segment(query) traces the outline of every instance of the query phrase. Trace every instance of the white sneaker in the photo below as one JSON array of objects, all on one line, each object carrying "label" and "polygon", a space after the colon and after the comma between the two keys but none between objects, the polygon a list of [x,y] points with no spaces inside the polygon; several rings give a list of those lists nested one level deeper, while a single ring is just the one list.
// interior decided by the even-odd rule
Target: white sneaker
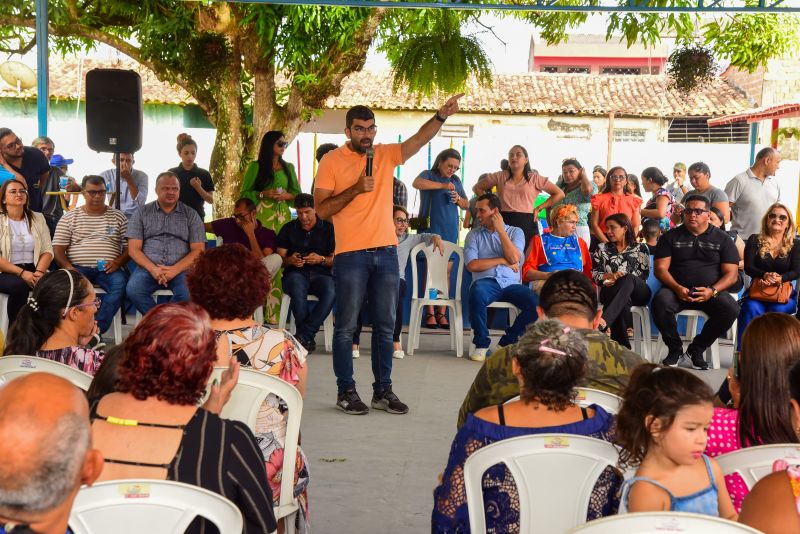
[{"label": "white sneaker", "polygon": [[393,358],[398,359],[403,359],[405,356],[404,350],[400,349],[398,350],[393,351]]},{"label": "white sneaker", "polygon": [[469,357],[472,361],[476,361],[481,362],[485,361],[488,350],[487,348],[476,348],[473,354],[472,353]]},{"label": "white sneaker", "polygon": [[356,359],[360,358],[360,350],[358,349],[356,349],[352,351],[352,355],[353,359]]}]

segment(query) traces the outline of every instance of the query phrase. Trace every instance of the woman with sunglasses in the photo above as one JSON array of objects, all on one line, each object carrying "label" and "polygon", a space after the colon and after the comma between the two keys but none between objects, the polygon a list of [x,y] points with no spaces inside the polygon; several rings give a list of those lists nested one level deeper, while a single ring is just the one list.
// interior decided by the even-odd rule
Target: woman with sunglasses
[{"label": "woman with sunglasses", "polygon": [[28,202],[29,195],[25,183],[15,180],[9,180],[0,187],[0,293],[7,295],[7,311],[9,326],[13,324],[31,289],[37,284],[49,267],[53,257],[53,252],[50,234],[43,215],[38,212],[33,212],[29,209]]},{"label": "woman with sunglasses", "polygon": [[71,366],[92,375],[98,370],[105,356],[103,352],[85,346],[99,332],[95,316],[100,302],[91,283],[77,271],[61,269],[44,275],[34,288],[9,331],[5,351],[5,355],[32,355],[48,359]]},{"label": "woman with sunglasses", "polygon": [[634,232],[638,232],[641,222],[640,208],[643,201],[640,197],[630,192],[628,185],[628,174],[624,168],[617,166],[609,169],[603,192],[593,196],[591,202],[592,210],[590,216],[590,226],[593,238],[600,243],[608,243],[607,231],[605,223],[608,216],[617,213],[624,213],[631,221]]},{"label": "woman with sunglasses", "polygon": [[[800,359],[800,322],[788,314],[767,313],[752,320],[742,337],[742,352],[734,354],[733,366],[729,369],[726,381],[729,388],[733,408],[715,408],[708,434],[705,452],[708,456],[715,457],[744,448],[762,445],[793,443],[800,443],[796,430],[797,423],[792,420],[790,402],[789,371]],[[727,488],[737,512],[748,492],[747,487],[739,475],[734,473],[725,477]]]},{"label": "woman with sunglasses", "polygon": [[[796,281],[800,276],[800,248],[792,215],[788,208],[780,203],[773,203],[762,218],[760,233],[752,235],[745,243],[744,268],[746,274],[752,278],[751,286],[758,284],[777,290],[781,284]],[[741,343],[742,334],[750,322],[756,317],[768,312],[776,312],[794,314],[797,307],[797,290],[793,288],[787,303],[767,302],[751,298],[749,293],[742,299],[738,321],[738,338]]]},{"label": "woman with sunglasses", "polygon": [[197,211],[202,221],[205,217],[205,203],[213,204],[214,183],[209,171],[198,167],[195,163],[197,152],[197,143],[191,136],[185,133],[180,133],[177,138],[177,151],[182,163],[169,171],[178,177],[180,185],[180,193],[179,200]]},{"label": "woman with sunglasses", "polygon": [[[301,191],[294,167],[291,163],[284,161],[283,156],[288,145],[282,131],[268,131],[262,138],[257,159],[249,164],[244,175],[240,197],[250,198],[256,205],[256,216],[264,227],[278,234],[285,223],[292,219],[291,206],[295,197]],[[267,297],[265,319],[271,323],[277,323],[282,295],[282,269],[271,282],[271,290]]]}]

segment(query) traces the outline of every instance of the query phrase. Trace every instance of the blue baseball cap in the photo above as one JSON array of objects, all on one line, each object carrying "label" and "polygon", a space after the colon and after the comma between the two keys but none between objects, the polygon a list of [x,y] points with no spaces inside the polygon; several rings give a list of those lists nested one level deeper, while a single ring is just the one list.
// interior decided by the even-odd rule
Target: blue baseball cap
[{"label": "blue baseball cap", "polygon": [[59,154],[54,154],[50,160],[50,165],[54,167],[59,167],[65,165],[69,165],[75,162],[73,159],[68,159]]}]

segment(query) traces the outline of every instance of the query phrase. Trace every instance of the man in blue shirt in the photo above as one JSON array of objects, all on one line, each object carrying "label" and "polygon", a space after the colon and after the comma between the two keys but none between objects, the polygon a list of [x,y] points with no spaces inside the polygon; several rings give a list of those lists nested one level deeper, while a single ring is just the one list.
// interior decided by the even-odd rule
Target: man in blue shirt
[{"label": "man in blue shirt", "polygon": [[520,264],[525,246],[524,235],[521,229],[505,224],[500,213],[500,200],[496,195],[488,193],[478,197],[476,204],[476,215],[481,224],[481,228],[470,230],[465,241],[465,266],[473,275],[473,281],[469,291],[469,317],[472,328],[475,351],[470,357],[473,361],[484,361],[491,341],[487,324],[487,305],[497,301],[509,302],[520,309],[520,313],[499,341],[499,346],[505,346],[516,342],[528,324],[536,320],[537,315],[535,309],[537,300],[532,290],[520,282]]},{"label": "man in blue shirt", "polygon": [[27,532],[63,534],[68,531],[67,523],[76,494],[82,484],[92,485],[103,469],[102,453],[91,447],[91,435],[88,404],[83,392],[65,379],[49,373],[35,372],[14,380],[0,388],[0,428],[3,438],[0,442],[0,520],[0,533]]},{"label": "man in blue shirt", "polygon": [[173,293],[172,302],[182,302],[190,300],[185,280],[186,273],[205,248],[205,233],[202,221],[196,211],[178,200],[180,187],[177,176],[169,171],[161,173],[156,179],[156,201],[147,204],[133,214],[127,230],[129,256],[138,266],[129,279],[125,292],[138,311],[143,315],[156,305],[152,295],[158,289],[170,289]]}]

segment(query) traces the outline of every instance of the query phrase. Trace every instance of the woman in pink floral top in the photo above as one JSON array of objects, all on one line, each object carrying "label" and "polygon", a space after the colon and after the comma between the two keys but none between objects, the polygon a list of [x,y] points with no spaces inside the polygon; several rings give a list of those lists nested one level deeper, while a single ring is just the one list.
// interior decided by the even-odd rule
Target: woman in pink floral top
[{"label": "woman in pink floral top", "polygon": [[[713,457],[751,446],[771,444],[800,442],[795,430],[791,414],[789,384],[789,371],[796,362],[800,361],[800,323],[793,316],[779,313],[767,313],[751,321],[742,338],[742,351],[734,361],[727,377],[735,409],[716,408],[708,434],[706,454]],[[726,477],[726,487],[738,512],[749,490],[740,476],[734,474]]]},{"label": "woman in pink floral top", "polygon": [[62,269],[42,275],[9,331],[4,354],[12,355],[32,355],[56,361],[76,368],[91,375],[95,374],[105,356],[103,352],[85,346],[97,336],[98,330],[95,315],[100,302],[91,283],[77,271]]},{"label": "woman in pink floral top", "polygon": [[[202,254],[186,278],[191,300],[208,311],[217,337],[217,366],[228,366],[231,358],[235,357],[243,368],[250,368],[281,379],[297,388],[304,395],[307,375],[306,350],[289,332],[257,324],[253,319],[253,313],[264,301],[269,290],[269,277],[262,262],[241,245],[233,244],[210,249]],[[256,420],[255,436],[266,462],[267,476],[276,504],[280,498],[284,448],[288,415],[288,408],[284,401],[275,395],[270,395],[263,403]],[[298,534],[309,532],[307,487],[310,481],[306,458],[299,447],[295,465],[295,477],[294,494],[301,506],[295,526]]]}]

